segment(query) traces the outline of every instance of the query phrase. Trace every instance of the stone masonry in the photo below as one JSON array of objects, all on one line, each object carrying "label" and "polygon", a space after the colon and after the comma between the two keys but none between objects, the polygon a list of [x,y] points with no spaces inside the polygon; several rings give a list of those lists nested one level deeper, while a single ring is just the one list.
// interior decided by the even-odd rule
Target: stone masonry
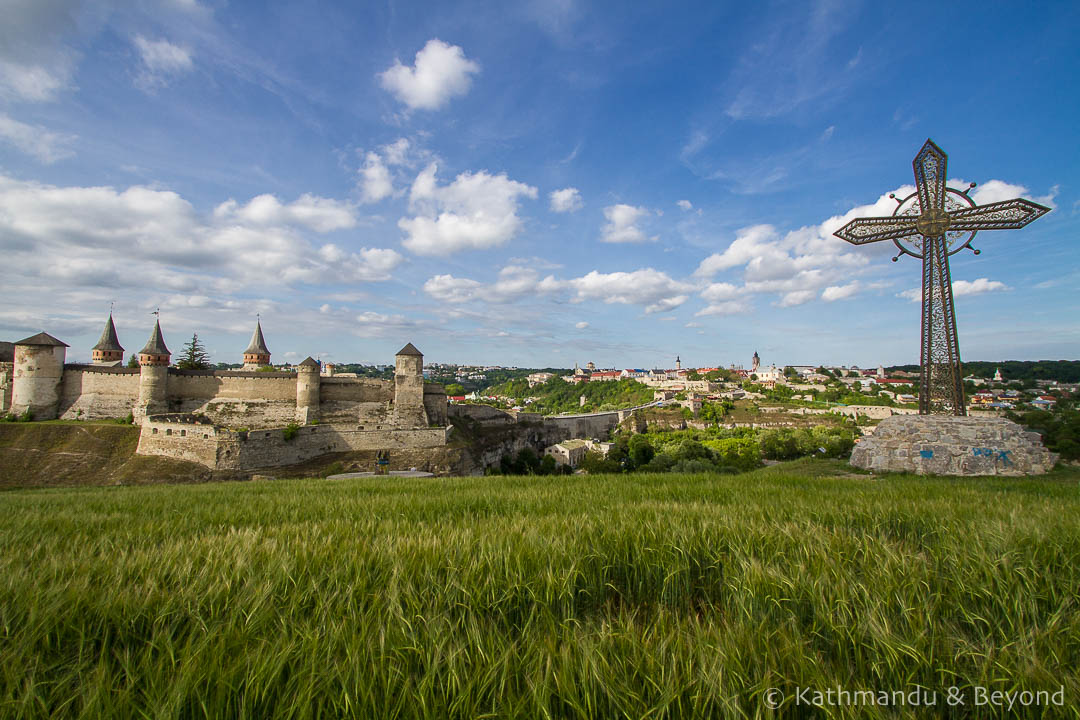
[{"label": "stone masonry", "polygon": [[872,436],[863,439],[855,447],[849,462],[854,466],[877,472],[908,472],[920,474],[957,475],[965,476],[988,475],[1022,476],[1048,472],[1057,461],[1057,456],[1045,448],[1038,433],[1026,431],[1016,423],[1000,418],[983,418],[925,415],[904,415],[887,418],[880,423]]}]

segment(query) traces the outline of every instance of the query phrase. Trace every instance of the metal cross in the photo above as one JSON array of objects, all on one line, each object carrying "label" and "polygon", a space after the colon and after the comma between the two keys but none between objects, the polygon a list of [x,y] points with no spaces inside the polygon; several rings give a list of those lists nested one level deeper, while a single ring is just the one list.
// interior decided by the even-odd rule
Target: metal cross
[{"label": "metal cross", "polygon": [[1015,199],[977,206],[968,194],[975,184],[962,192],[946,186],[947,156],[935,143],[928,139],[913,161],[916,191],[904,199],[896,199],[898,204],[893,216],[855,219],[833,234],[855,246],[890,239],[900,251],[894,262],[904,253],[923,260],[921,364],[919,408],[920,414],[940,413],[966,415],[965,403],[948,257],[965,248],[979,254],[970,244],[978,230],[1022,228],[1051,209],[1025,199]]}]

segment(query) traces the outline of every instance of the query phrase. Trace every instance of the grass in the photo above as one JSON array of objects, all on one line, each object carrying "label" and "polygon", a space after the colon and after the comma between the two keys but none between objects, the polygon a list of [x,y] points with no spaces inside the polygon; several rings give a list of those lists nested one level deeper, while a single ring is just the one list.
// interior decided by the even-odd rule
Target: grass
[{"label": "grass", "polygon": [[[1051,707],[1045,717],[1076,717],[1080,693],[1080,496],[1075,469],[1039,479],[944,479],[857,475],[841,462],[799,461],[736,476],[700,475],[323,480],[22,491],[0,493],[0,715],[11,717],[358,717],[371,718],[768,717],[762,695],[775,686],[789,698],[779,714],[804,718],[814,711],[791,704],[795,687],[906,690],[919,686],[941,692],[934,715],[1007,716],[1005,710],[945,705],[946,687],[1064,691],[1065,707]],[[830,707],[834,717],[923,717],[925,708]],[[1046,708],[1013,709],[1039,717]]]}]

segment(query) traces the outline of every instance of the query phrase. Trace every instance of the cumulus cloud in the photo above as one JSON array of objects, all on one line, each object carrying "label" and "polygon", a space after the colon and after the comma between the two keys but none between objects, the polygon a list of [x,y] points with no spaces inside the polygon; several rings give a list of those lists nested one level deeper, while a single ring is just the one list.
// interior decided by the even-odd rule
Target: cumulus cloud
[{"label": "cumulus cloud", "polygon": [[443,303],[461,303],[479,301],[501,304],[538,296],[570,293],[571,302],[599,301],[608,304],[641,305],[648,314],[672,310],[685,303],[694,289],[692,285],[674,280],[665,273],[649,268],[628,272],[601,273],[595,270],[581,277],[561,280],[551,275],[542,277],[532,269],[516,266],[507,266],[501,270],[496,281],[490,284],[446,274],[432,277],[424,284],[424,292]]},{"label": "cumulus cloud", "polygon": [[589,327],[589,323],[585,321],[580,321],[575,324],[575,328],[581,330],[585,329]]},{"label": "cumulus cloud", "polygon": [[402,244],[414,254],[443,256],[463,250],[486,249],[503,245],[521,230],[522,222],[517,214],[519,197],[537,198],[536,188],[508,179],[505,174],[491,175],[484,171],[460,174],[450,185],[440,186],[437,181],[435,164],[431,164],[417,176],[410,190],[409,207],[417,215],[399,220],[398,225],[407,235]]},{"label": "cumulus cloud", "polygon": [[409,153],[411,149],[411,142],[406,138],[400,138],[394,142],[381,147],[386,164],[393,166],[403,165],[407,164]]},{"label": "cumulus cloud", "polygon": [[[604,208],[603,213],[608,222],[603,228],[600,241],[610,243],[641,243],[650,240],[642,230],[638,226],[639,221],[651,215],[648,209],[624,204],[618,204]],[[651,240],[656,240],[655,236]]]},{"label": "cumulus cloud", "polygon": [[465,95],[470,88],[472,76],[480,71],[479,63],[466,58],[462,47],[450,45],[434,37],[415,55],[415,66],[409,67],[396,60],[391,68],[378,75],[382,86],[410,109],[436,110],[445,105],[452,97]]},{"label": "cumulus cloud", "polygon": [[139,53],[141,64],[140,70],[135,83],[144,89],[165,85],[172,78],[192,70],[194,66],[190,49],[173,44],[166,40],[150,40],[139,34],[132,40]]},{"label": "cumulus cloud", "polygon": [[305,194],[292,203],[283,205],[274,195],[264,194],[255,197],[245,205],[240,205],[234,200],[226,201],[213,210],[216,219],[226,222],[239,222],[257,225],[271,225],[284,224],[305,226],[317,232],[327,232],[355,227],[356,223],[355,213],[350,206],[335,200]]},{"label": "cumulus cloud", "polygon": [[689,211],[693,209],[693,205],[690,201],[683,199],[676,202],[678,207],[685,211]]},{"label": "cumulus cloud", "polygon": [[558,213],[567,213],[576,211],[581,209],[584,204],[578,189],[571,187],[553,191],[549,195],[551,211]]},{"label": "cumulus cloud", "polygon": [[106,187],[62,187],[22,181],[0,176],[0,234],[6,238],[5,252],[19,276],[0,271],[0,282],[9,288],[22,281],[51,286],[60,281],[73,288],[166,290],[202,295],[278,285],[385,280],[404,259],[393,249],[369,248],[349,249],[314,242],[301,231],[325,232],[354,225],[351,212],[333,200],[307,195],[287,205],[266,194],[242,205],[233,200],[221,204],[209,218],[195,211],[189,202],[175,192],[136,186],[123,190]]},{"label": "cumulus cloud", "polygon": [[0,97],[32,102],[52,101],[59,91],[69,86],[74,69],[76,56],[63,40],[77,29],[76,4],[68,2],[46,2],[42,0],[8,0],[3,7],[3,20],[0,24]]},{"label": "cumulus cloud", "polygon": [[[993,281],[986,278],[980,278],[973,281],[959,280],[953,281],[952,286],[954,297],[971,296],[992,292],[1007,291],[1011,289],[1000,281]],[[922,302],[922,288],[912,288],[897,294],[898,297],[906,298],[912,302]]]},{"label": "cumulus cloud", "polygon": [[859,284],[857,280],[841,286],[829,286],[823,291],[821,297],[823,301],[830,302],[846,299],[853,297],[859,289]]},{"label": "cumulus cloud", "polygon": [[0,111],[0,140],[5,141],[23,153],[35,157],[43,163],[49,164],[74,155],[71,145],[77,140],[77,136],[51,132],[40,126],[33,126],[18,121]]},{"label": "cumulus cloud", "polygon": [[[733,300],[729,301],[712,303],[694,314],[698,317],[731,315],[740,314],[748,311],[749,308],[746,302],[739,300]],[[696,323],[688,323],[685,327],[701,327]]]},{"label": "cumulus cloud", "polygon": [[568,281],[567,285],[577,293],[572,301],[596,300],[608,304],[630,304],[643,305],[647,314],[671,310],[685,303],[694,286],[673,279],[663,272],[650,268],[645,268],[630,272],[601,273],[595,270],[582,277]]},{"label": "cumulus cloud", "polygon": [[364,203],[375,203],[393,194],[393,186],[388,167],[383,162],[379,155],[370,151],[366,156],[363,166],[360,171],[360,184],[361,198]]}]

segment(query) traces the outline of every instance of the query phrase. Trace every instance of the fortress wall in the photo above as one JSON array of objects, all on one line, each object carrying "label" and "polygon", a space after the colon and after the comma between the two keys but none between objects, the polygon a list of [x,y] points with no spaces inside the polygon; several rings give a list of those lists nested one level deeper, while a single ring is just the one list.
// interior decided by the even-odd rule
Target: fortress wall
[{"label": "fortress wall", "polygon": [[557,428],[567,434],[567,438],[591,438],[598,437],[606,439],[611,430],[619,424],[619,412],[611,412],[602,414],[562,418],[557,417],[544,419],[544,425]]},{"label": "fortress wall", "polygon": [[188,423],[155,421],[148,417],[141,426],[139,443],[136,452],[143,455],[158,455],[197,463],[211,468],[215,467],[219,443],[218,432],[213,426]]},{"label": "fortress wall", "polygon": [[142,427],[138,453],[148,455],[160,455],[197,462],[213,469],[244,470],[291,465],[334,452],[388,449],[396,450],[441,447],[445,445],[448,432],[445,428],[405,430],[360,431],[350,427],[328,425],[306,426],[299,428],[291,440],[286,440],[283,428],[261,429],[240,433],[187,422],[149,421]]},{"label": "fortress wall", "polygon": [[391,421],[388,406],[393,399],[393,385],[387,380],[325,377],[320,380],[320,419],[324,422],[359,423],[363,425],[388,425]]},{"label": "fortress wall", "polygon": [[58,411],[60,419],[100,419],[123,418],[133,411],[139,396],[140,373],[138,369],[115,367],[97,367],[86,365],[66,365],[63,373]]},{"label": "fortress wall", "polygon": [[2,362],[0,365],[0,414],[6,414],[11,411],[12,395],[12,384],[14,373],[14,362]]},{"label": "fortress wall", "polygon": [[469,421],[490,425],[508,425],[517,422],[513,414],[494,407],[483,405],[455,404],[448,407],[447,412],[451,424],[455,418],[463,418]]},{"label": "fortress wall", "polygon": [[434,384],[425,384],[423,400],[429,423],[431,425],[442,427],[448,425],[448,405],[446,392],[442,385]]},{"label": "fortress wall", "polygon": [[204,414],[215,422],[228,426],[256,428],[285,425],[295,419],[296,377],[293,373],[246,373],[191,371],[173,371],[168,375],[168,404],[170,412],[178,412]]}]

